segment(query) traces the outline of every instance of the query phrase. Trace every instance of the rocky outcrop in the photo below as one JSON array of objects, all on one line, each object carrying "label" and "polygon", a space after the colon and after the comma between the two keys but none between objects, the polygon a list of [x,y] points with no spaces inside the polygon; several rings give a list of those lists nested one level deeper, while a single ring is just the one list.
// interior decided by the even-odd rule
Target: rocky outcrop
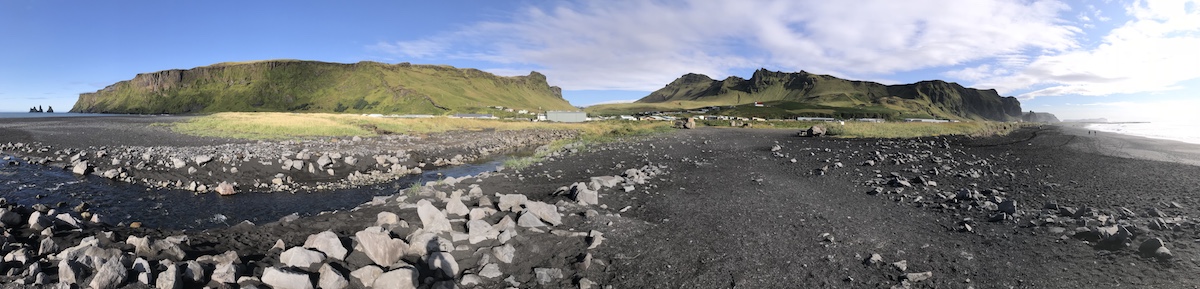
[{"label": "rocky outcrop", "polygon": [[1029,111],[1023,114],[1021,119],[1025,122],[1055,123],[1061,122],[1055,115],[1050,113]]}]

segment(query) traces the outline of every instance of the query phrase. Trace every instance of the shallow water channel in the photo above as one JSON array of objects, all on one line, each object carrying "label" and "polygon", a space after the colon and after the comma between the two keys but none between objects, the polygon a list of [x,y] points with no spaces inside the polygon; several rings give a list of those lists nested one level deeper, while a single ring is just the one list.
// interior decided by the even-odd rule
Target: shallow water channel
[{"label": "shallow water channel", "polygon": [[245,192],[232,196],[221,196],[211,193],[197,195],[190,191],[158,189],[118,182],[95,176],[78,176],[69,171],[20,162],[14,166],[7,161],[0,162],[0,196],[9,202],[29,206],[41,203],[59,211],[69,211],[82,202],[88,203],[91,212],[100,214],[105,222],[112,224],[142,222],[143,226],[176,229],[201,229],[230,226],[248,220],[257,224],[276,221],[285,216],[295,213],[301,216],[313,215],[322,211],[347,210],[369,201],[376,196],[392,195],[412,185],[445,177],[462,177],[494,170],[511,156],[498,156],[495,158],[475,163],[426,171],[419,175],[413,175],[386,183],[350,189],[296,193],[280,192],[271,193]]}]

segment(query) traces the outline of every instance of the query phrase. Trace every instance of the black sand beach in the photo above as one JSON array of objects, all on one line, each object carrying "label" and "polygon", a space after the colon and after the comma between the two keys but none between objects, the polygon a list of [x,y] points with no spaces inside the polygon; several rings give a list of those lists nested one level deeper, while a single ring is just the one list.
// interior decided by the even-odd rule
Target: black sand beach
[{"label": "black sand beach", "polygon": [[[495,172],[415,189],[353,209],[270,223],[197,231],[89,224],[77,229],[55,223],[49,238],[62,251],[89,236],[103,236],[95,247],[116,250],[114,261],[140,256],[151,261],[154,275],[196,259],[204,274],[198,280],[177,282],[187,288],[220,285],[220,268],[236,267],[242,288],[276,281],[278,269],[294,273],[313,284],[328,276],[343,276],[352,287],[366,281],[351,272],[374,266],[388,272],[414,271],[413,285],[441,288],[450,282],[464,288],[561,288],[611,285],[615,288],[936,288],[1192,288],[1200,285],[1196,223],[1200,167],[1194,165],[1196,146],[1108,134],[1088,135],[1072,128],[1047,125],[993,138],[938,137],[903,140],[800,138],[791,130],[701,128],[595,146],[572,153],[570,148],[530,168]],[[342,259],[325,259],[335,273],[285,264],[282,250],[305,245],[308,236],[330,230],[349,253]],[[363,252],[363,228],[380,225],[391,238],[413,245],[429,242],[434,250],[407,250],[396,264],[379,264]],[[4,263],[16,273],[0,279],[11,285],[36,283],[28,268],[37,262],[47,283],[62,281],[60,259],[50,254]],[[443,212],[457,211],[456,202],[480,211],[479,218],[449,214],[450,231],[437,233],[417,209],[420,198]],[[130,236],[162,240],[181,235],[189,237],[176,245],[185,256],[138,254]],[[45,239],[25,221],[9,227],[9,254],[23,248],[35,251]],[[467,227],[477,219],[504,235],[472,243],[462,237],[480,232]],[[437,250],[454,257],[456,270],[451,274],[440,273],[429,261]],[[80,263],[81,286],[95,281],[100,265]],[[560,225],[504,227],[506,217],[523,224],[530,218]],[[130,268],[118,285],[138,289],[137,272]],[[241,259],[230,263],[203,256],[234,251]],[[501,203],[517,193],[530,199],[509,210]],[[26,221],[34,209],[8,204],[7,209]],[[513,248],[512,261],[498,260],[497,248]],[[590,190],[598,191],[598,204],[579,204]],[[558,218],[541,210],[545,204],[555,205]],[[407,226],[388,221],[391,212]],[[462,199],[447,198],[461,189]],[[29,139],[49,140],[29,132]],[[285,248],[272,249],[278,240]]]}]

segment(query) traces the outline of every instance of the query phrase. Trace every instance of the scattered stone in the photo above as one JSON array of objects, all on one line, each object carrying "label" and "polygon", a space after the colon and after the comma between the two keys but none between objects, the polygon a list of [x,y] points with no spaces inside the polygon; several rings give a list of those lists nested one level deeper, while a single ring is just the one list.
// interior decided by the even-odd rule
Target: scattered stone
[{"label": "scattered stone", "polygon": [[479,272],[479,276],[490,279],[494,279],[503,276],[503,273],[499,270],[499,265],[495,264],[488,264],[483,266],[483,267]]},{"label": "scattered stone", "polygon": [[899,260],[901,261],[893,262],[891,265],[896,269],[899,271],[903,272],[907,270],[907,261],[905,260]]},{"label": "scattered stone", "polygon": [[1000,212],[1006,213],[1010,215],[1016,214],[1016,209],[1017,205],[1015,200],[1011,199],[1007,199],[997,205]]},{"label": "scattered stone", "polygon": [[905,280],[909,281],[910,282],[918,282],[926,280],[932,277],[933,273],[928,271],[927,272],[913,273],[909,273],[905,274]]},{"label": "scattered stone", "polygon": [[313,249],[321,252],[330,258],[338,260],[344,260],[344,257],[347,255],[348,251],[343,245],[339,237],[331,231],[326,231],[308,236],[303,246],[305,248]]},{"label": "scattered stone", "polygon": [[265,269],[261,279],[263,283],[268,285],[275,289],[313,289],[313,285],[307,274],[283,270],[272,267],[269,267]]},{"label": "scattered stone", "polygon": [[864,264],[869,265],[879,265],[884,263],[883,259],[881,255],[876,253],[872,253],[870,257],[865,260],[864,259]]},{"label": "scattered stone", "polygon": [[417,208],[418,214],[422,222],[424,230],[434,232],[445,232],[452,231],[452,228],[446,215],[435,207],[427,200],[421,200],[417,202]]},{"label": "scattered stone", "polygon": [[505,263],[512,263],[513,259],[514,259],[516,250],[512,245],[506,244],[505,245],[492,248],[492,253],[494,257],[498,260]]},{"label": "scattered stone", "polygon": [[238,193],[235,189],[233,185],[227,182],[222,181],[217,187],[216,189],[215,189],[218,194],[224,196],[234,195]]},{"label": "scattered stone", "polygon": [[457,262],[451,254],[442,252],[432,252],[427,259],[427,266],[431,269],[436,270],[446,278],[456,278],[459,271],[459,267]]},{"label": "scattered stone", "polygon": [[373,285],[376,279],[383,274],[383,270],[373,265],[368,265],[353,271],[350,273],[352,285],[356,288],[367,288]]},{"label": "scattered stone", "polygon": [[561,268],[534,268],[534,273],[538,284],[544,285],[549,284],[563,278],[563,274]]},{"label": "scattered stone", "polygon": [[402,289],[414,289],[418,287],[419,276],[417,271],[409,267],[400,268],[384,273],[374,280],[372,287],[377,288]]},{"label": "scattered stone", "polygon": [[312,250],[301,247],[293,247],[285,251],[280,256],[280,262],[285,265],[302,269],[306,271],[313,269],[314,265],[322,263],[325,258],[325,254],[319,251]]},{"label": "scattered stone", "polygon": [[467,227],[469,235],[469,243],[474,244],[490,239],[494,239],[500,234],[492,226],[485,221],[481,220],[472,220],[467,222]]},{"label": "scattered stone", "polygon": [[391,238],[387,232],[381,227],[370,227],[355,233],[362,251],[376,264],[385,267],[395,264],[404,254],[409,249],[409,245],[402,240]]},{"label": "scattered stone", "polygon": [[350,285],[346,278],[329,264],[325,264],[320,267],[319,273],[318,288],[327,289],[339,289],[346,288]]},{"label": "scattered stone", "polygon": [[499,198],[498,208],[500,211],[521,212],[521,206],[527,202],[527,196],[520,194],[507,194],[505,195],[500,195]]},{"label": "scattered stone", "polygon": [[562,216],[558,211],[555,205],[548,204],[541,202],[528,202],[525,204],[528,211],[542,220],[554,226],[560,225]]}]

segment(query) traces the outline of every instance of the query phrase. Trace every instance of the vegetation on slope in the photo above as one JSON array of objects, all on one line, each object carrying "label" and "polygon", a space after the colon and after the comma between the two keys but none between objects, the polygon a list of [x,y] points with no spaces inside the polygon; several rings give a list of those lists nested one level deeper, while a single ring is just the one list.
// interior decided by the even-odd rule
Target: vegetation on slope
[{"label": "vegetation on slope", "polygon": [[388,64],[369,62],[346,64],[291,60],[272,60],[234,63],[223,63],[186,70],[169,70],[137,75],[134,79],[119,82],[96,92],[81,94],[71,112],[156,114],[164,113],[261,112],[323,112],[413,114],[444,114],[458,112],[473,112],[485,107],[498,106],[535,111],[574,109],[561,95],[561,89],[547,85],[545,75],[533,72],[526,76],[502,77],[478,70],[434,65]]},{"label": "vegetation on slope", "polygon": [[830,117],[876,117],[881,118],[910,116],[965,120],[987,120],[1006,121],[1019,119],[1021,115],[1020,103],[1013,97],[1002,97],[994,90],[979,90],[941,81],[927,81],[903,85],[887,85],[871,82],[846,80],[826,75],[811,74],[806,72],[788,73],[759,70],[749,79],[732,77],[719,81],[697,74],[688,74],[632,104],[618,104],[589,107],[588,111],[600,114],[627,114],[648,109],[661,110],[676,110],[691,109],[709,106],[734,106],[764,101],[769,106],[784,106],[775,114],[784,115]]}]

